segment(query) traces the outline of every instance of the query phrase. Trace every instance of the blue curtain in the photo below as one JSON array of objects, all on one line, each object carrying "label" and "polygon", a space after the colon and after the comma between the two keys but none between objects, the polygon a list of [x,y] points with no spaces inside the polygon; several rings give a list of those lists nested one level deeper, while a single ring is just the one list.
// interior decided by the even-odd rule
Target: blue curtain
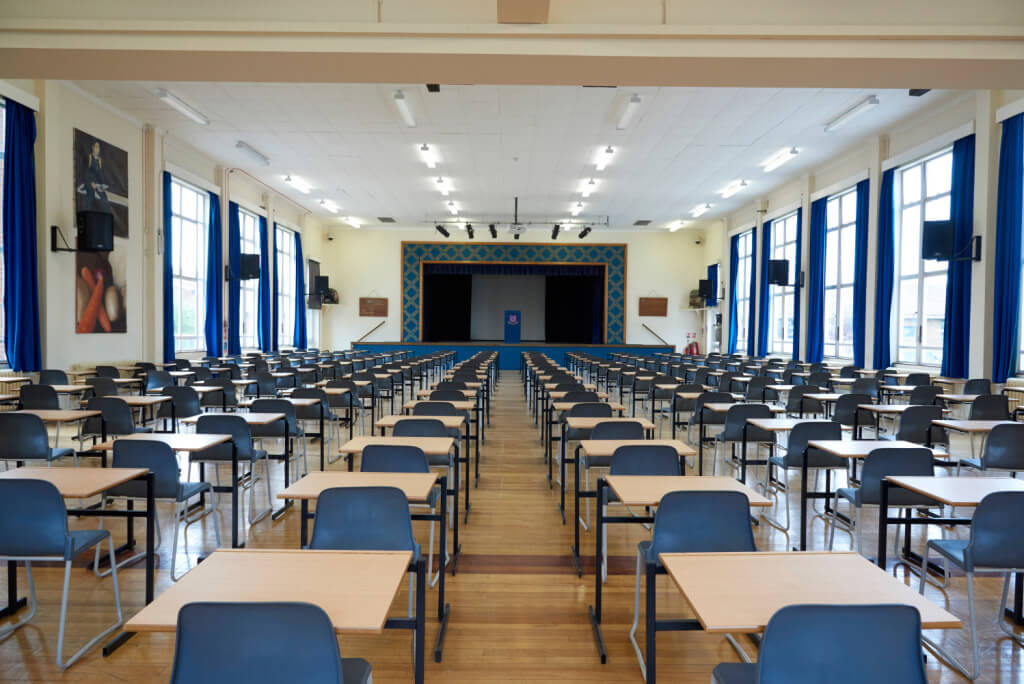
[{"label": "blue curtain", "polygon": [[756,305],[757,281],[755,263],[757,251],[757,237],[756,228],[752,228],[749,232],[751,241],[751,266],[749,272],[749,293],[747,354],[753,356],[756,352],[756,324],[757,310]]},{"label": "blue curtain", "polygon": [[973,228],[975,138],[973,134],[953,142],[953,158],[951,207],[951,218],[954,223],[954,252],[956,260],[950,262],[948,270],[943,348],[942,374],[947,377],[968,377],[969,362],[971,275],[973,263],[969,258]]},{"label": "blue curtain", "polygon": [[272,321],[270,339],[271,351],[279,351],[279,341],[278,337],[279,323],[279,269],[277,244],[278,234],[278,227],[275,221],[272,225],[271,237],[270,240],[273,263],[271,295],[271,301]]},{"label": "blue curtain", "polygon": [[793,338],[792,359],[796,360],[800,359],[801,312],[801,289],[799,282],[802,266],[802,208],[798,208],[796,214],[796,245],[795,268],[794,272],[795,276],[794,289],[794,307]]},{"label": "blue curtain", "polygon": [[260,252],[260,276],[258,286],[258,306],[259,310],[257,322],[257,327],[260,349],[265,352],[273,352],[274,331],[272,326],[271,303],[271,279],[270,275],[267,219],[260,215],[259,220]]},{"label": "blue curtain", "polygon": [[808,308],[808,322],[806,352],[806,361],[810,363],[820,363],[824,355],[824,279],[826,256],[826,225],[828,197],[824,197],[812,202],[810,212],[809,239],[809,258],[807,284]]},{"label": "blue curtain", "polygon": [[992,381],[1002,383],[1017,371],[1019,320],[1021,289],[1020,275],[1022,267],[1022,233],[1024,227],[1024,133],[1024,113],[1003,121],[999,167],[996,232],[995,267]]},{"label": "blue curtain", "polygon": [[307,349],[306,306],[305,263],[304,261],[300,234],[296,230],[294,234],[295,248],[295,319],[293,343],[297,349]]},{"label": "blue curtain", "polygon": [[221,356],[223,346],[223,283],[222,228],[220,200],[217,194],[208,191],[209,221],[206,285],[206,309],[205,332],[207,354],[211,356]]},{"label": "blue curtain", "polygon": [[240,289],[241,253],[240,216],[238,204],[229,201],[228,256],[230,277],[228,281],[228,335],[227,346],[229,355],[236,355],[241,353],[240,329]]},{"label": "blue curtain", "polygon": [[856,215],[855,236],[853,308],[853,361],[855,366],[863,368],[866,354],[866,312],[869,202],[869,180],[866,179],[858,183],[856,191]]},{"label": "blue curtain", "polygon": [[768,282],[768,263],[771,253],[771,221],[764,221],[762,228],[762,242],[759,262],[760,282],[759,312],[757,330],[757,342],[756,355],[760,357],[766,356],[768,352],[768,341],[770,326],[770,288]]},{"label": "blue curtain", "polygon": [[874,369],[885,369],[891,364],[891,312],[894,283],[895,253],[894,216],[894,188],[895,168],[883,171],[879,201],[876,286],[875,296],[874,363]]},{"label": "blue curtain", "polygon": [[37,371],[42,369],[40,331],[36,232],[37,228],[36,207],[36,184],[34,160],[34,144],[36,136],[35,114],[31,109],[11,100],[6,100],[4,162],[2,197],[5,344],[7,357],[11,370],[21,372]]},{"label": "blue curtain", "polygon": [[163,175],[164,217],[163,277],[163,362],[171,362],[175,357],[173,271],[172,246],[172,205],[171,174],[165,171]]},{"label": "blue curtain", "polygon": [[731,238],[730,249],[730,269],[729,292],[729,318],[728,341],[728,353],[733,354],[737,352],[738,323],[737,310],[737,289],[736,287],[739,256],[738,249],[740,234],[736,234]]},{"label": "blue curtain", "polygon": [[710,284],[712,295],[712,297],[706,299],[706,307],[713,307],[718,306],[718,300],[719,264],[714,264],[707,267],[707,278]]}]

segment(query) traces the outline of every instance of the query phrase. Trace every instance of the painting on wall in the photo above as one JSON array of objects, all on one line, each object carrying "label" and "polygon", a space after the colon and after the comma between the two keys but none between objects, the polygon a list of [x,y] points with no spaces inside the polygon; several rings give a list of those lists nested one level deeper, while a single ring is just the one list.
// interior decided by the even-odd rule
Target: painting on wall
[{"label": "painting on wall", "polygon": [[76,333],[125,333],[127,329],[126,302],[126,276],[125,250],[108,252],[76,252]]},{"label": "painting on wall", "polygon": [[128,169],[127,151],[75,128],[73,142],[75,205],[76,212],[85,210],[98,211],[113,214],[114,236],[122,238],[129,238],[128,208],[129,204]]}]

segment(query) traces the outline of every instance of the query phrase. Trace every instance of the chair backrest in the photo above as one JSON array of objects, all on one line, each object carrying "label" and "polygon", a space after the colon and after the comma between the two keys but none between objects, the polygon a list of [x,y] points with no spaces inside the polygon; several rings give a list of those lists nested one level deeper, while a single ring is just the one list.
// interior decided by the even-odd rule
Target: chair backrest
[{"label": "chair backrest", "polygon": [[[295,405],[285,399],[267,398],[257,398],[252,403],[250,409],[252,413],[284,413],[290,436],[294,438],[297,434],[297,417]],[[258,434],[265,437],[270,435],[283,434],[284,428],[282,421],[276,421],[267,425],[257,426],[253,429],[254,434]]]},{"label": "chair backrest", "polygon": [[[945,432],[938,428],[931,428],[932,421],[942,419],[942,409],[937,406],[921,406],[911,405],[901,415],[895,436],[897,440],[909,441],[921,444],[933,443],[946,441],[944,436]],[[929,428],[932,432],[929,438]]]},{"label": "chair backrest", "polygon": [[660,553],[741,552],[751,552],[757,550],[752,532],[749,501],[744,493],[732,491],[677,491],[666,494],[661,500],[657,509],[648,560],[655,561]]},{"label": "chair backrest", "polygon": [[[200,398],[195,389],[187,386],[171,386],[163,387],[161,394],[170,397],[174,407],[174,416],[179,419],[201,414]],[[161,406],[160,415],[168,418],[171,414],[170,407],[166,403]]]},{"label": "chair backrest", "polygon": [[1016,491],[1005,491],[988,494],[979,504],[974,513],[970,530],[970,539],[965,553],[966,569],[970,571],[977,567],[984,567],[1006,569],[1024,567],[1024,546],[1020,542],[1024,533],[1024,492]]},{"label": "chair backrest", "polygon": [[991,393],[991,380],[984,378],[968,379],[964,386],[963,391],[964,394],[987,394]]},{"label": "chair backrest", "polygon": [[414,551],[417,547],[413,534],[408,501],[403,491],[394,487],[339,487],[325,490],[318,497],[310,549]]},{"label": "chair backrest", "polygon": [[[865,459],[861,475],[861,485],[858,493],[861,504],[876,505],[881,504],[881,481],[888,476],[934,476],[933,454],[928,448],[886,448],[873,449]],[[909,490],[890,489],[890,504],[895,505],[899,503],[898,498],[905,493],[912,494]],[[920,498],[920,494],[911,498]]]},{"label": "chair backrest", "polygon": [[[199,416],[196,425],[196,433],[205,434],[226,434],[231,435],[237,453],[238,461],[250,460],[253,452],[251,427],[241,416],[221,413],[212,413]],[[203,455],[208,455],[212,458],[223,459],[231,459],[231,443],[225,443],[213,447],[196,456],[199,461]]]},{"label": "chair backrest", "polygon": [[938,400],[938,396],[943,390],[938,386],[922,384],[914,387],[909,396],[908,403],[916,405],[936,405]]},{"label": "chair backrest", "polygon": [[32,414],[7,412],[0,412],[0,435],[4,435],[0,442],[0,460],[14,461],[25,460],[46,459],[50,454],[47,429],[42,419]]},{"label": "chair backrest", "polygon": [[67,375],[63,370],[55,369],[48,369],[40,371],[39,384],[44,385],[64,385],[69,384]]},{"label": "chair backrest", "polygon": [[1002,394],[983,394],[976,397],[971,406],[969,417],[972,420],[1010,420],[1010,415],[1008,397]]},{"label": "chair backrest", "polygon": [[928,681],[925,673],[921,645],[921,622],[917,608],[905,605],[808,605],[785,606],[773,615],[764,632],[758,663],[757,684],[861,684],[865,682],[899,682],[903,684],[924,684]]},{"label": "chair backrest", "polygon": [[70,544],[67,525],[67,514],[64,502],[56,486],[47,481],[28,479],[0,479],[0,556],[26,557],[41,556],[55,556],[67,559]]},{"label": "chair backrest", "polygon": [[326,417],[329,413],[330,407],[328,395],[321,388],[315,388],[298,387],[289,395],[294,399],[319,399],[319,405],[303,406],[295,406],[296,414],[297,418],[306,420],[319,419],[321,409]]},{"label": "chair backrest", "polygon": [[413,408],[413,415],[420,416],[454,416],[459,414],[452,403],[445,401],[432,401],[421,401],[416,403]]},{"label": "chair backrest", "polygon": [[1024,471],[1024,423],[1008,423],[995,426],[988,434],[981,460],[984,468],[992,468],[1013,471]]},{"label": "chair backrest", "polygon": [[460,390],[449,389],[445,390],[435,390],[430,393],[429,398],[432,401],[466,401],[467,398]]},{"label": "chair backrest", "polygon": [[583,403],[575,404],[569,411],[564,414],[567,417],[613,417],[613,410],[611,405],[603,402],[592,402],[588,403]]},{"label": "chair backrest", "polygon": [[[154,497],[159,498],[177,498],[180,488],[180,469],[174,451],[166,443],[155,440],[115,440],[113,445],[112,468],[148,468],[154,475]],[[145,483],[132,481],[110,491],[114,496],[146,496]]]},{"label": "chair backrest", "polygon": [[813,399],[806,398],[805,394],[819,393],[823,392],[822,388],[809,384],[794,386],[790,391],[787,398],[786,408],[788,412],[820,413],[823,412],[823,407],[820,401]]},{"label": "chair backrest", "polygon": [[931,378],[929,374],[924,372],[913,372],[908,374],[904,384],[912,386],[929,385],[931,384]]},{"label": "chair backrest", "polygon": [[21,386],[19,390],[19,399],[22,408],[34,410],[58,410],[60,406],[59,398],[53,387],[46,385],[37,385],[27,384]]},{"label": "chair backrest", "polygon": [[849,365],[841,368],[838,375],[842,378],[854,378],[856,374],[857,367],[853,365]]},{"label": "chair backrest", "polygon": [[873,399],[877,399],[879,394],[878,379],[869,377],[862,377],[855,380],[852,384],[850,393],[865,394],[870,395]]},{"label": "chair backrest", "polygon": [[[107,397],[92,397],[87,403],[87,409],[101,411],[107,435],[123,435],[135,433],[134,417],[131,409],[121,397]],[[100,426],[92,421],[96,419],[90,419],[82,431],[88,433],[100,433]]]},{"label": "chair backrest", "polygon": [[213,376],[213,375],[209,368],[201,366],[197,366],[192,369],[194,374],[189,379],[189,384],[202,383],[206,384]]},{"label": "chair backrest", "polygon": [[[705,391],[696,399],[694,407],[695,414],[703,410],[704,405],[711,403],[733,403],[735,400],[730,393],[711,391]],[[712,412],[706,411],[704,417],[704,422],[709,422],[712,417]]]},{"label": "chair backrest", "polygon": [[[730,407],[726,414],[724,427],[721,438],[726,441],[742,441],[744,437],[743,431],[748,418],[768,419],[772,417],[770,408],[765,404],[746,403],[738,404]],[[747,439],[750,443],[761,442],[774,442],[774,435],[762,429],[752,426],[746,426]]]},{"label": "chair backrest", "polygon": [[160,389],[164,387],[175,385],[174,379],[170,376],[168,372],[164,371],[151,370],[146,373],[146,391]]},{"label": "chair backrest", "polygon": [[116,385],[111,377],[98,376],[86,379],[85,384],[89,385],[93,396],[103,397],[104,396],[115,396],[119,393]]},{"label": "chair backrest", "polygon": [[96,365],[95,370],[96,376],[103,378],[120,378],[120,371],[115,367],[110,365]]},{"label": "chair backrest", "polygon": [[675,448],[667,445],[651,444],[622,445],[614,450],[610,463],[609,475],[682,476],[679,457]]},{"label": "chair backrest", "polygon": [[772,378],[765,376],[757,376],[752,378],[748,383],[745,395],[746,400],[751,401],[764,401],[777,399],[778,395],[776,391],[766,389],[768,385],[776,383]]},{"label": "chair backrest", "polygon": [[808,384],[826,388],[831,388],[831,377],[828,371],[821,370],[817,371],[811,372],[808,380]]},{"label": "chair backrest", "polygon": [[874,420],[873,415],[868,411],[857,407],[874,403],[870,395],[859,393],[848,393],[840,396],[835,403],[832,420],[842,425],[853,426],[855,422],[859,426],[867,426],[872,424]]},{"label": "chair backrest", "polygon": [[557,401],[564,402],[578,403],[582,402],[591,403],[599,402],[600,399],[597,393],[592,391],[580,391],[568,391],[562,399]]},{"label": "chair backrest", "polygon": [[174,359],[173,363],[175,364],[175,370],[186,371],[191,369],[191,364],[190,360],[186,359]]},{"label": "chair backrest", "polygon": [[615,440],[636,439],[641,440],[645,438],[645,431],[642,424],[638,421],[606,421],[597,423],[591,432],[589,439],[594,440]]},{"label": "chair backrest", "polygon": [[801,467],[805,454],[811,467],[819,467],[823,465],[845,465],[847,460],[837,457],[827,457],[819,450],[808,447],[808,442],[814,440],[840,440],[842,436],[842,428],[839,423],[831,421],[809,421],[795,424],[790,433],[786,447],[785,460],[786,466],[792,468]]},{"label": "chair backrest", "polygon": [[396,437],[448,437],[447,429],[442,421],[435,418],[404,417],[395,423],[392,434]]},{"label": "chair backrest", "polygon": [[[417,446],[409,445],[390,445],[372,444],[363,449],[361,461],[361,471],[368,472],[426,473],[430,472],[428,459],[423,450]],[[408,436],[425,436],[423,435],[404,435]]]},{"label": "chair backrest", "polygon": [[466,382],[452,380],[450,381],[444,381],[438,382],[435,386],[435,390],[460,390],[467,389]]},{"label": "chair backrest", "polygon": [[267,684],[289,681],[316,684],[343,684],[342,670],[337,638],[329,617],[320,607],[305,603],[238,603],[202,602],[183,605],[178,616],[171,684],[213,684],[226,681],[243,681],[249,684]]}]

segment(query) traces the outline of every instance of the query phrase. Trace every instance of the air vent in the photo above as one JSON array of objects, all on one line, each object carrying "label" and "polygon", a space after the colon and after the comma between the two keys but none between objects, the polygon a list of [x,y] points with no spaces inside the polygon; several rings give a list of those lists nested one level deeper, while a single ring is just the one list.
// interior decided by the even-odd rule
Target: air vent
[{"label": "air vent", "polygon": [[392,217],[377,217],[378,222],[383,223],[388,223],[392,224],[396,222],[396,220]]},{"label": "air vent", "polygon": [[636,226],[646,226],[651,224],[653,220],[636,220],[633,225]]},{"label": "air vent", "polygon": [[432,83],[427,83],[426,86],[427,90],[432,93],[436,93],[440,92],[440,84]]},{"label": "air vent", "polygon": [[908,91],[909,96],[914,97],[920,97],[930,92],[930,89],[917,88],[913,88]]}]

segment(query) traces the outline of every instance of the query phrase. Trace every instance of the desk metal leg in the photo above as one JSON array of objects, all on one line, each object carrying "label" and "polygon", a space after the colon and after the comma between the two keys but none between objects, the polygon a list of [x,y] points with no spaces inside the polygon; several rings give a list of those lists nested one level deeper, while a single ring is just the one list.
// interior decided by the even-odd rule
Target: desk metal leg
[{"label": "desk metal leg", "polygon": [[0,610],[0,619],[14,614],[27,605],[27,597],[18,598],[17,569],[17,563],[14,561],[8,561],[7,565],[8,573],[8,603],[6,607]]},{"label": "desk metal leg", "polygon": [[652,563],[645,563],[646,589],[645,593],[646,615],[646,632],[645,637],[646,645],[646,684],[655,684],[656,678],[656,635],[657,631],[656,612],[656,565]]}]

